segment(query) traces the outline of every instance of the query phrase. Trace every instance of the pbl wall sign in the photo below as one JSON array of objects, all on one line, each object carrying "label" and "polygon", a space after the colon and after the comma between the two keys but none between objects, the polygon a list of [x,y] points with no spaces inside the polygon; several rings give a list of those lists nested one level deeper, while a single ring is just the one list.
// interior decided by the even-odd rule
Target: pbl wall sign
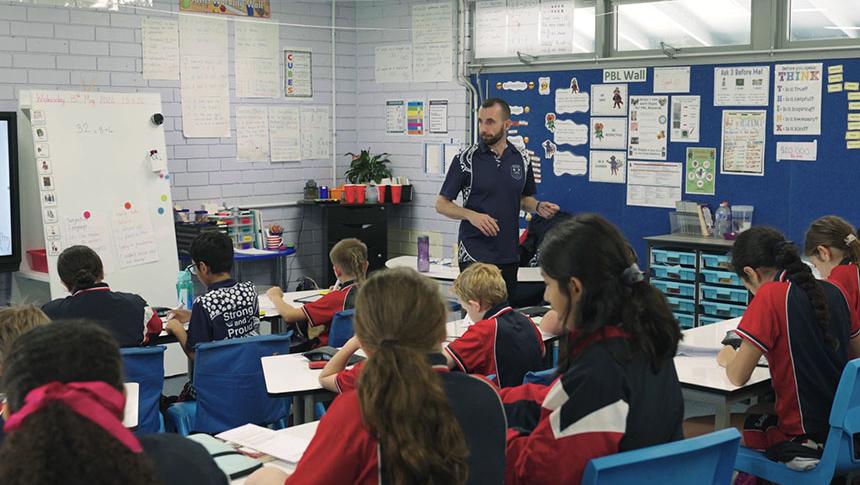
[{"label": "pbl wall sign", "polygon": [[270,18],[271,14],[270,0],[180,0],[180,11],[186,12],[205,13],[224,15],[245,16],[259,18]]},{"label": "pbl wall sign", "polygon": [[603,83],[616,83],[645,82],[647,79],[647,70],[646,66],[641,68],[606,69],[603,70]]}]

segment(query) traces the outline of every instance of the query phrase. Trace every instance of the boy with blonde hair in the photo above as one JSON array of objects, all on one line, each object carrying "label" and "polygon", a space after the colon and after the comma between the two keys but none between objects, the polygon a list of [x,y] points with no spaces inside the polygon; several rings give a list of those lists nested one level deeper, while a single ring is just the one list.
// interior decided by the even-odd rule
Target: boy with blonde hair
[{"label": "boy with blonde hair", "polygon": [[507,305],[507,290],[501,271],[494,265],[476,262],[463,271],[454,282],[452,290],[474,324],[470,325],[464,334],[449,344],[444,351],[450,370],[456,367],[463,372],[472,374],[495,375],[494,381],[502,387],[521,385],[526,372],[541,369],[545,350],[541,333],[530,318]]}]

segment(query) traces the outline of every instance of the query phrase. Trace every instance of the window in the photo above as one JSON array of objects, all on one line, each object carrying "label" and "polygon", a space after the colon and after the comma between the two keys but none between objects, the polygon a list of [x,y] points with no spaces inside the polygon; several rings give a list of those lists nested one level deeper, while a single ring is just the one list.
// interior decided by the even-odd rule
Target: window
[{"label": "window", "polygon": [[616,5],[616,45],[618,51],[629,51],[661,49],[661,42],[676,48],[702,48],[737,45],[746,45],[750,43],[751,21],[751,0],[667,0],[635,3],[620,3]]},{"label": "window", "polygon": [[791,0],[789,4],[790,32],[789,37],[790,41],[803,41],[833,39],[860,39],[860,5],[857,1],[845,0]]}]

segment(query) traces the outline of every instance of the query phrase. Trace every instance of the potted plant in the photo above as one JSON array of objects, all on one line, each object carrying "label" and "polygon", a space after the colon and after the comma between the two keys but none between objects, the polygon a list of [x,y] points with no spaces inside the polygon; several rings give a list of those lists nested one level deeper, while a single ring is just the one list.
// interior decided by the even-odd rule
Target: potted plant
[{"label": "potted plant", "polygon": [[375,155],[371,155],[370,150],[366,149],[357,154],[351,152],[346,154],[351,156],[352,160],[350,166],[345,175],[348,182],[352,184],[367,184],[366,198],[368,202],[375,203],[377,200],[377,190],[375,186],[383,179],[391,177],[391,169],[386,165],[391,163],[388,157],[389,153],[383,153]]}]

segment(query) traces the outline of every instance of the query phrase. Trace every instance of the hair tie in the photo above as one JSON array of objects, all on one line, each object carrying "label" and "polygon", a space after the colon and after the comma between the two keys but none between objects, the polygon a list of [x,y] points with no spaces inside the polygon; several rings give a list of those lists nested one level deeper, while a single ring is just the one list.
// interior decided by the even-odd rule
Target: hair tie
[{"label": "hair tie", "polygon": [[395,346],[399,345],[399,340],[397,339],[382,339],[380,343],[380,347],[391,348],[395,347]]},{"label": "hair tie", "polygon": [[621,278],[624,285],[628,286],[632,286],[645,281],[645,276],[644,272],[642,272],[637,263],[634,262],[627,268],[622,272]]},{"label": "hair tie", "polygon": [[93,422],[119,441],[133,453],[142,453],[142,447],[136,436],[123,425],[120,417],[124,411],[125,399],[123,393],[104,382],[97,381],[62,383],[54,381],[28,391],[26,396],[24,406],[11,415],[4,425],[4,432],[12,432],[18,429],[29,416],[39,411],[52,402],[59,402],[77,414]]},{"label": "hair tie", "polygon": [[859,240],[857,238],[852,232],[845,237],[844,242],[846,246],[850,246],[850,245],[855,242]]}]

